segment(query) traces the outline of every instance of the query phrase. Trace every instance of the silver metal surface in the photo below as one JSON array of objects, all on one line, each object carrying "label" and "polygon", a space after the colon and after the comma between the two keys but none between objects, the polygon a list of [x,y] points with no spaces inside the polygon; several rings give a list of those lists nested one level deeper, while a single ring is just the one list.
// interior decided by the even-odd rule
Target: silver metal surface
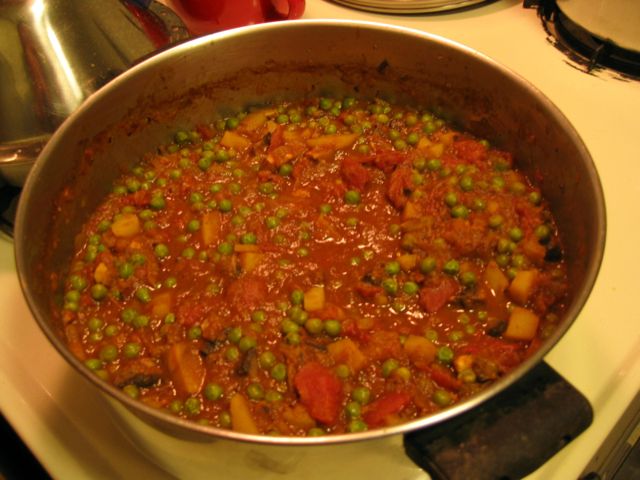
[{"label": "silver metal surface", "polygon": [[[215,437],[246,441],[289,445],[326,444],[369,439],[428,427],[479,405],[520,378],[539,361],[565,333],[584,305],[595,281],[603,255],[606,223],[602,189],[589,152],[564,115],[527,81],[475,51],[437,36],[402,28],[365,22],[299,20],[241,28],[193,40],[153,57],[127,71],[83,104],[49,141],[27,181],[18,210],[15,237],[16,262],[22,289],[40,327],[65,359],[98,388],[156,427],[182,438],[211,441]],[[566,315],[556,332],[526,362],[484,392],[438,414],[399,425],[362,433],[309,438],[274,437],[243,434],[190,422],[144,405],[104,382],[83,366],[66,348],[52,310],[63,286],[50,280],[63,278],[73,252],[74,240],[86,218],[109,190],[115,178],[177,130],[213,120],[215,113],[225,114],[246,106],[304,96],[355,94],[364,97],[385,97],[434,109],[458,126],[512,152],[521,171],[539,180],[543,195],[549,200],[564,242],[570,285]]]},{"label": "silver metal surface", "polygon": [[21,185],[36,157],[52,133],[88,96],[136,62],[162,47],[188,38],[187,32],[181,21],[170,10],[152,1],[152,11],[132,1],[108,0],[0,0],[0,113],[0,174],[10,183]]}]

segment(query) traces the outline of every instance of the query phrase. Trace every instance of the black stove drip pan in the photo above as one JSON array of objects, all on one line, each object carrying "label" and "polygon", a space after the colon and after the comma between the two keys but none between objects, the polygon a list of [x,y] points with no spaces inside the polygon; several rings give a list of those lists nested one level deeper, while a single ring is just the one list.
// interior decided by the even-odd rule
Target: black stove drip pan
[{"label": "black stove drip pan", "polygon": [[507,480],[523,478],[540,467],[591,424],[593,417],[593,410],[587,399],[546,363],[542,362],[515,384],[480,406],[447,422],[405,435],[404,444],[406,453],[415,463],[428,472],[433,480]]},{"label": "black stove drip pan", "polygon": [[610,40],[598,37],[572,20],[560,10],[555,0],[525,0],[524,4],[525,8],[537,7],[539,16],[542,20],[544,28],[555,40],[555,46],[576,62],[582,65],[588,73],[599,68],[608,68],[620,73],[629,78],[636,80],[640,79],[640,52],[627,49],[620,47]]}]

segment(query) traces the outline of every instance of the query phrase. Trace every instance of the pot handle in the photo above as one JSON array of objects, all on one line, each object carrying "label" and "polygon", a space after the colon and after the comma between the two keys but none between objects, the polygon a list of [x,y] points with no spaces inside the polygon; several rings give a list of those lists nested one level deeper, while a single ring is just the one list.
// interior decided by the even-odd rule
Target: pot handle
[{"label": "pot handle", "polygon": [[536,470],[591,424],[593,417],[592,407],[585,397],[545,362],[541,362],[518,381],[499,394],[472,410],[444,423],[404,435],[404,447],[406,453],[412,461],[429,473],[433,480],[478,480],[502,478],[507,479],[522,478]]}]

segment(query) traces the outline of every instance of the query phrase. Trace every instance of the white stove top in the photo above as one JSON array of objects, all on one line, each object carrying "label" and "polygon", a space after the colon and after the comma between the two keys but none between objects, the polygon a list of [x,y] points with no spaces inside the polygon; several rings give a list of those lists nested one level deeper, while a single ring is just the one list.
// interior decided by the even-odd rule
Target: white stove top
[{"label": "white stove top", "polygon": [[[495,59],[527,79],[553,101],[567,116],[584,140],[595,161],[603,184],[607,209],[608,231],[604,261],[594,289],[582,313],[567,333],[545,360],[583,393],[594,407],[595,417],[591,426],[528,479],[573,479],[579,476],[640,388],[640,310],[637,306],[640,258],[640,214],[637,209],[640,192],[640,124],[636,118],[640,109],[640,81],[625,81],[608,74],[589,75],[578,69],[548,41],[534,10],[523,9],[521,1],[505,0],[463,12],[431,16],[396,16],[361,12],[321,0],[308,0],[304,18],[335,18],[376,21],[405,26],[438,34],[467,45]],[[110,416],[105,414],[105,400],[90,388],[57,354],[33,321],[20,291],[14,268],[12,245],[6,238],[0,238],[0,332],[0,410],[54,478],[139,478],[163,479],[172,477],[139,453]],[[427,475],[402,456],[400,439],[384,442],[377,458],[372,478],[427,479]],[[356,448],[354,457],[329,473],[334,479],[359,477],[355,468],[363,463]],[[196,466],[187,462],[181,464],[171,466],[174,475],[191,479]],[[224,462],[211,461],[220,478],[232,478],[231,471],[219,470]],[[262,475],[258,478],[294,478],[286,474]],[[238,472],[239,478],[250,478],[257,470]],[[375,444],[368,444],[369,460]]]}]

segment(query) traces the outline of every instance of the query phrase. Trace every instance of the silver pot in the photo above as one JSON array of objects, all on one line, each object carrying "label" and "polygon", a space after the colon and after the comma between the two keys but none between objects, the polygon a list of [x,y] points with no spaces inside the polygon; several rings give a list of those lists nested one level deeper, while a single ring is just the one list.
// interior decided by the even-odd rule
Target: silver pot
[{"label": "silver pot", "polygon": [[[369,440],[431,426],[475,407],[518,380],[548,352],[570,326],[587,300],[602,260],[605,237],[605,210],[601,186],[589,153],[571,125],[558,109],[529,83],[479,53],[442,38],[402,28],[378,24],[343,21],[294,21],[247,27],[200,38],[165,51],[125,72],[82,105],[51,138],[28,178],[18,210],[15,234],[17,268],[24,294],[40,327],[67,362],[116,403],[150,424],[174,436],[195,440],[225,439],[277,445],[331,444],[357,440]],[[60,295],[61,281],[74,247],[74,239],[89,214],[109,190],[115,177],[175,131],[212,118],[212,112],[229,113],[242,106],[309,95],[355,93],[362,96],[382,96],[432,107],[460,127],[514,153],[519,168],[540,182],[543,195],[550,201],[562,234],[571,289],[566,314],[559,328],[530,359],[482,393],[436,415],[395,426],[361,433],[311,438],[274,437],[249,435],[188,422],[134,400],[95,377],[66,348],[58,325],[52,322],[52,308]]]},{"label": "silver pot", "polygon": [[5,112],[0,119],[0,177],[13,185],[21,186],[41,150],[53,132],[88,96],[136,62],[161,48],[188,39],[188,33],[183,23],[172,11],[160,3],[149,0],[102,0],[98,2],[87,2],[83,0],[0,0],[0,82],[3,86],[0,95],[0,111]]}]

